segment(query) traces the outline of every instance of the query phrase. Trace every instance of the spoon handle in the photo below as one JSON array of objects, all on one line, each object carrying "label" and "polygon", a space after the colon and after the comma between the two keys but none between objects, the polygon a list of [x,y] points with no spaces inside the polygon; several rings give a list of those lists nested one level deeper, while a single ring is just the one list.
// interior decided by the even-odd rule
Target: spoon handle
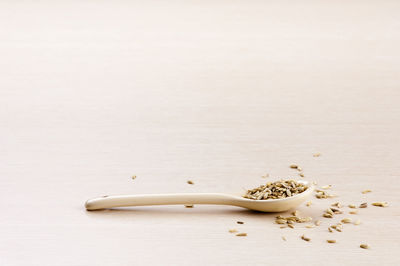
[{"label": "spoon handle", "polygon": [[177,194],[154,194],[132,195],[128,195],[106,196],[97,198],[89,199],[85,204],[86,210],[97,210],[118,207],[138,206],[159,205],[204,204],[231,205],[234,201],[234,197],[227,194],[215,193],[179,193]]}]

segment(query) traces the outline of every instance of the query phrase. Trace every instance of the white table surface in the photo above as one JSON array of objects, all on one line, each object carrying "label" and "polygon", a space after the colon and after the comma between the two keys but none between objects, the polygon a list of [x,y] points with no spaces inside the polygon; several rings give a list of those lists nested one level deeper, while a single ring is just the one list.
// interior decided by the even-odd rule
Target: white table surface
[{"label": "white table surface", "polygon": [[[378,265],[399,265],[400,237],[399,179],[400,169],[400,1],[210,1],[0,1],[0,265]],[[270,180],[295,176],[296,172],[288,167],[293,162],[304,167],[305,179],[333,185],[332,193],[340,195],[337,199],[320,200],[313,198],[313,206],[298,208],[304,215],[323,220],[320,227],[307,230],[302,224],[293,229],[281,229],[273,222],[275,214],[257,213],[234,207],[212,206],[196,206],[191,210],[182,206],[148,207],[92,212],[86,212],[83,207],[85,200],[99,195],[179,192],[239,192],[267,181],[260,177],[269,172]],[[335,200],[344,204],[379,201],[388,201],[390,206],[386,208],[370,207],[360,210],[357,216],[362,222],[360,226],[346,225],[342,233],[329,233],[326,226],[349,215],[342,215],[332,221],[319,216]],[[249,234],[241,238],[228,233],[231,227]],[[359,249],[360,243],[369,243],[371,250]],[[312,239],[309,243],[298,238],[304,233]],[[337,244],[326,244],[325,239],[337,239]],[[361,194],[363,189],[372,189],[373,193]],[[321,152],[321,157],[312,157],[313,152]],[[186,184],[188,178],[196,183],[192,186]],[[134,174],[138,177],[133,182],[129,177]],[[235,225],[241,219],[245,224]]]}]

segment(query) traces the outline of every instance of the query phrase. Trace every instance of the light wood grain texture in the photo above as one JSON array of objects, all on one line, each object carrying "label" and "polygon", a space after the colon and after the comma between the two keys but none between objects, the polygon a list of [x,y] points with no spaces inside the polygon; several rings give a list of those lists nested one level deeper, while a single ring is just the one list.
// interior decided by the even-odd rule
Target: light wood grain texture
[{"label": "light wood grain texture", "polygon": [[[80,1],[0,2],[0,265],[277,265],[329,265],[399,265],[400,208],[399,191],[400,163],[400,1],[218,1]],[[288,167],[292,162],[303,166],[306,180],[333,185],[332,193],[340,195],[337,199],[313,200],[312,206],[298,208],[304,215],[323,220],[321,227],[306,229],[302,224],[293,229],[281,229],[273,222],[275,214],[256,213],[229,206],[196,206],[191,209],[180,206],[143,207],[86,213],[83,204],[89,198],[109,194],[196,192],[237,192],[277,178],[297,176],[296,171]],[[345,225],[342,233],[329,233],[326,226],[334,221],[320,217],[324,209],[337,200],[344,204],[380,201],[390,202],[388,208],[370,207],[360,210],[358,215],[340,215],[334,222],[348,216],[357,217],[363,222],[360,226]],[[248,237],[237,237],[227,231],[232,228],[248,233]],[[311,243],[300,240],[302,233],[311,238]],[[370,244],[370,251],[359,248],[361,243]],[[325,239],[337,239],[335,244],[327,244]],[[371,189],[372,193],[360,194],[363,189]],[[312,157],[313,152],[321,152],[321,157]],[[267,180],[260,177],[266,173],[271,174]],[[187,185],[187,179],[194,180],[194,185]]]}]

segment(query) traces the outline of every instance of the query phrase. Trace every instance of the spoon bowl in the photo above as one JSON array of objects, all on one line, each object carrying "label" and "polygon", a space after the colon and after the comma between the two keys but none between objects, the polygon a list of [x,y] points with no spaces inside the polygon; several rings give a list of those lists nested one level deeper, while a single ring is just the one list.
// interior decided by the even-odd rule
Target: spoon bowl
[{"label": "spoon bowl", "polygon": [[254,200],[235,195],[218,193],[188,193],[166,194],[154,194],[132,195],[128,195],[106,196],[90,199],[85,204],[85,208],[90,211],[120,207],[140,206],[159,205],[176,205],[199,204],[222,205],[228,205],[241,207],[262,212],[282,212],[294,208],[303,202],[311,195],[314,190],[314,185],[307,181],[301,180],[297,182],[307,186],[307,189],[302,193],[289,197],[280,199],[258,200]]}]

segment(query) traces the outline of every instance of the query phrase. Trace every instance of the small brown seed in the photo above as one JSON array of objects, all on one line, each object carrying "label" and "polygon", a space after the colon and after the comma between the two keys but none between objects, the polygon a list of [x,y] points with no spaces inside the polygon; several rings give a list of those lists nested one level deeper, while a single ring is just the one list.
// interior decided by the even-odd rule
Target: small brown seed
[{"label": "small brown seed", "polygon": [[354,223],[354,225],[358,225],[362,223],[361,222],[360,220],[356,220]]},{"label": "small brown seed", "polygon": [[372,192],[372,190],[368,189],[363,191],[362,190],[362,194],[366,194],[367,193]]},{"label": "small brown seed", "polygon": [[290,214],[294,215],[292,216],[298,216],[299,215],[299,211],[297,210],[296,210]]},{"label": "small brown seed", "polygon": [[305,176],[304,173],[300,172],[299,175],[300,177],[304,177]]},{"label": "small brown seed", "polygon": [[333,215],[334,213],[332,209],[330,208],[329,207],[326,211],[327,214]]},{"label": "small brown seed", "polygon": [[195,206],[192,204],[188,204],[184,205],[186,208],[192,208]]},{"label": "small brown seed", "polygon": [[319,220],[317,220],[313,223],[317,226],[319,226],[321,223],[321,221]]},{"label": "small brown seed", "polygon": [[360,204],[359,208],[367,208],[368,203],[367,205],[367,203],[363,203],[361,204]]},{"label": "small brown seed", "polygon": [[239,233],[237,234],[235,235],[237,236],[247,236],[247,233]]},{"label": "small brown seed", "polygon": [[245,223],[241,221],[237,221],[237,224],[243,224]]},{"label": "small brown seed", "polygon": [[307,225],[306,228],[314,228],[316,226],[312,224],[309,225]]},{"label": "small brown seed", "polygon": [[297,169],[300,173],[302,170],[302,168],[301,167],[297,167]]},{"label": "small brown seed", "polygon": [[194,183],[193,181],[189,180],[186,182],[191,185],[195,184]]},{"label": "small brown seed", "polygon": [[290,168],[295,169],[299,168],[297,167],[299,166],[295,164],[291,164],[290,167]]},{"label": "small brown seed", "polygon": [[278,219],[274,221],[278,224],[286,224],[287,222],[287,220],[285,219]]},{"label": "small brown seed", "polygon": [[351,208],[356,208],[356,206],[352,204],[349,204],[348,207]]},{"label": "small brown seed", "polygon": [[349,214],[357,214],[359,212],[355,211],[350,211]]},{"label": "small brown seed", "polygon": [[386,202],[373,202],[375,203],[370,203],[374,206],[383,207],[387,207],[388,205],[388,203]]},{"label": "small brown seed", "polygon": [[328,226],[328,231],[332,233],[334,231],[329,227]]},{"label": "small brown seed", "polygon": [[342,207],[340,203],[338,202],[334,203],[330,206],[336,207],[339,208],[341,208]]},{"label": "small brown seed", "polygon": [[307,205],[308,207],[312,205],[312,203],[313,202],[309,201],[306,203],[306,207]]},{"label": "small brown seed", "polygon": [[336,243],[336,240],[325,240],[329,243]]},{"label": "small brown seed", "polygon": [[317,152],[318,153],[314,153],[313,156],[313,157],[317,157],[321,156],[321,153]]},{"label": "small brown seed", "polygon": [[350,223],[353,221],[349,218],[345,218],[340,221],[343,223]]},{"label": "small brown seed", "polygon": [[230,233],[234,233],[238,232],[237,229],[230,229],[229,231]]},{"label": "small brown seed", "polygon": [[285,225],[279,227],[282,229],[288,227]]},{"label": "small brown seed", "polygon": [[282,240],[287,241],[287,239],[283,236],[282,235]]},{"label": "small brown seed", "polygon": [[302,235],[301,238],[302,239],[306,241],[309,241],[312,240],[304,235]]},{"label": "small brown seed", "polygon": [[137,176],[136,175],[132,175],[131,179],[132,177],[132,180],[136,179]]},{"label": "small brown seed", "polygon": [[294,229],[294,225],[292,224],[288,224],[288,227],[292,228],[293,229]]},{"label": "small brown seed", "polygon": [[360,247],[361,248],[365,249],[369,249],[369,245],[365,244],[361,244]]},{"label": "small brown seed", "polygon": [[323,217],[328,218],[333,218],[333,216],[332,215],[328,213],[324,213],[323,216]]}]

